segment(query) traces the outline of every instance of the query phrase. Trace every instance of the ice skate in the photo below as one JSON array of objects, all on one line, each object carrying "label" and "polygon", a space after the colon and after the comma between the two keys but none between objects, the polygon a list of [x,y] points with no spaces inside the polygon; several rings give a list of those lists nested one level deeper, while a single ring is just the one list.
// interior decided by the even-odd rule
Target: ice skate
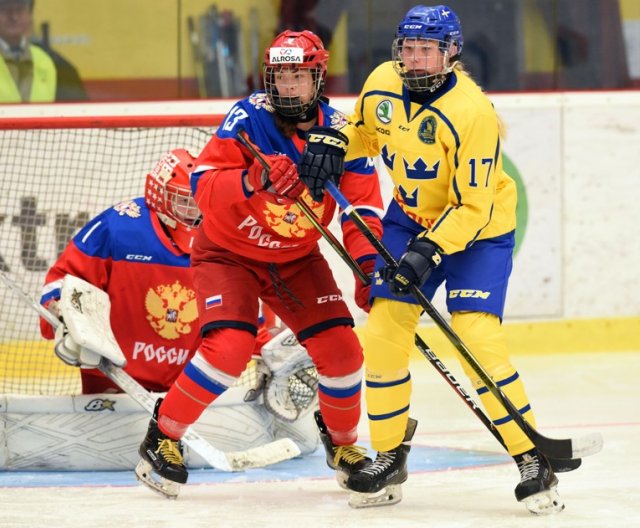
[{"label": "ice skate", "polygon": [[162,399],[158,399],[155,406],[153,416],[150,422],[146,436],[139,448],[139,453],[142,458],[135,468],[136,478],[147,487],[169,499],[177,498],[181,485],[187,482],[188,473],[184,464],[180,442],[172,439],[163,434],[158,427],[158,412]]},{"label": "ice skate", "polygon": [[407,462],[408,454],[411,448],[410,443],[417,426],[417,421],[409,417],[405,435],[402,443],[392,450],[378,453],[375,461],[363,469],[353,474],[347,481],[347,487],[357,493],[352,493],[349,500],[349,505],[354,508],[364,508],[368,507],[390,505],[400,502],[402,498],[401,484],[408,479]]},{"label": "ice skate", "polygon": [[514,457],[521,475],[521,480],[515,489],[515,494],[518,501],[523,503],[531,513],[542,515],[556,513],[562,511],[565,506],[557,492],[558,479],[555,475],[547,458],[535,449]]},{"label": "ice skate", "polygon": [[353,473],[362,469],[372,462],[370,458],[366,457],[366,449],[362,447],[353,445],[339,446],[334,445],[322,418],[320,411],[315,411],[314,416],[320,433],[320,437],[326,452],[327,465],[332,469],[336,471],[336,479],[341,488],[348,489],[346,484],[347,480]]}]

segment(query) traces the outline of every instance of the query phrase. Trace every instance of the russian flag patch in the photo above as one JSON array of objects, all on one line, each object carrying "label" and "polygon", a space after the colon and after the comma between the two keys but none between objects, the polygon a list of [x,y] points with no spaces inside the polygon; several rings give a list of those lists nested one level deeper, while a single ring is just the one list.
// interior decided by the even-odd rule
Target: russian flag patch
[{"label": "russian flag patch", "polygon": [[211,296],[205,299],[205,309],[208,309],[213,308],[217,306],[222,305],[222,296],[223,295],[219,294],[217,295]]}]

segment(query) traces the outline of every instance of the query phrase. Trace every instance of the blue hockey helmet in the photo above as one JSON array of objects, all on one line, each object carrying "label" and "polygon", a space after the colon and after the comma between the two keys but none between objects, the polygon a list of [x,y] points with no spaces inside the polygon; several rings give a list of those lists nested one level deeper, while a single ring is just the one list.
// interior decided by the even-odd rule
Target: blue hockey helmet
[{"label": "blue hockey helmet", "polygon": [[[460,57],[463,45],[463,38],[460,20],[453,10],[443,5],[430,7],[418,5],[408,11],[398,26],[392,48],[392,58],[394,68],[407,88],[414,91],[433,91],[441,85],[452,70],[454,64]],[[443,55],[442,64],[437,67],[437,71],[418,70],[411,66],[411,61],[406,57],[418,57],[409,50],[416,50],[411,45],[411,41],[424,41],[424,39],[438,43],[438,48]]]},{"label": "blue hockey helmet", "polygon": [[427,39],[436,40],[441,42],[441,50],[445,51],[444,47],[453,44],[457,44],[457,52],[456,56],[461,54],[463,46],[463,37],[461,24],[459,19],[455,12],[446,6],[442,5],[430,7],[419,5],[409,10],[403,19],[400,23],[396,32],[396,38],[406,38]]}]

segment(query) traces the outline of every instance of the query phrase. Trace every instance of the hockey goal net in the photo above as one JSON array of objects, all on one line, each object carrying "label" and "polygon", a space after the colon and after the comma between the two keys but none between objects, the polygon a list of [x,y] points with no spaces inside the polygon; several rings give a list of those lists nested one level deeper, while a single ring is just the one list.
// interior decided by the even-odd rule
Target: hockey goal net
[{"label": "hockey goal net", "polygon": [[[38,302],[46,272],[78,229],[101,211],[122,200],[143,195],[145,176],[163,154],[174,148],[185,148],[194,155],[198,154],[222,119],[223,115],[194,115],[190,116],[97,117],[0,119],[2,146],[0,154],[0,241],[0,270],[6,273]],[[53,353],[53,342],[41,339],[37,313],[20,298],[0,284],[0,393],[37,394],[78,394],[80,390],[78,370],[63,364]]]}]

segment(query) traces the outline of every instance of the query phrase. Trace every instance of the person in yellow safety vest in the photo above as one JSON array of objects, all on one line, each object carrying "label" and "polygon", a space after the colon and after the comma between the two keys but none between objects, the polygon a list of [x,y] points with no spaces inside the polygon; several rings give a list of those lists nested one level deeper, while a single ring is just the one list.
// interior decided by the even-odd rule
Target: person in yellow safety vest
[{"label": "person in yellow safety vest", "polygon": [[0,103],[41,102],[50,102],[62,100],[86,100],[86,93],[75,68],[58,54],[47,47],[46,43],[40,44],[30,42],[29,37],[32,29],[34,0],[0,0]]},{"label": "person in yellow safety vest", "polygon": [[33,0],[0,0],[0,68],[0,102],[7,103],[34,102],[55,102],[57,78],[56,66],[51,58],[44,50],[28,42],[27,37],[31,30],[32,22]]}]

